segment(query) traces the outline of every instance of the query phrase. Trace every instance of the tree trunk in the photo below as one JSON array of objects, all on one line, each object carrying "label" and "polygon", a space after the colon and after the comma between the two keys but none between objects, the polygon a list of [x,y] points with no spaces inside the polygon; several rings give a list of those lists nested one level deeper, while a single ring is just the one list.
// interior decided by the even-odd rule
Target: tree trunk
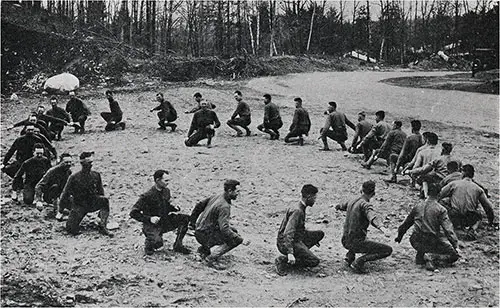
[{"label": "tree trunk", "polygon": [[366,1],[367,15],[367,49],[366,54],[367,52],[368,63],[370,63],[371,45],[371,26],[370,5],[369,0]]},{"label": "tree trunk", "polygon": [[226,49],[226,53],[228,57],[231,57],[232,55],[232,51],[233,49],[231,45],[231,8],[231,2],[225,2],[227,3],[226,14],[226,45],[225,43]]},{"label": "tree trunk", "polygon": [[353,17],[352,21],[353,25],[356,19],[356,15],[359,3],[355,0],[353,0]]},{"label": "tree trunk", "polygon": [[241,12],[241,1],[239,0],[237,0],[236,4],[237,6],[237,26],[238,30],[237,33],[236,46],[236,50],[239,52],[241,52],[242,48],[242,35],[243,35],[242,31]]},{"label": "tree trunk", "polygon": [[382,60],[383,58],[383,54],[385,42],[385,38],[382,38],[380,50],[379,55],[379,59]]},{"label": "tree trunk", "polygon": [[313,30],[314,17],[316,9],[316,5],[317,4],[313,3],[313,11],[311,17],[310,27],[308,39],[306,51],[309,52],[311,39]]},{"label": "tree trunk", "polygon": [[151,29],[151,50],[153,54],[156,52],[156,43],[157,39],[156,34],[156,12],[157,14],[156,5],[156,1],[152,1],[152,6]]},{"label": "tree trunk", "polygon": [[256,29],[256,50],[257,54],[259,54],[260,48],[260,1],[258,1],[256,5],[257,12]]},{"label": "tree trunk", "polygon": [[344,9],[345,9],[343,0],[340,0],[339,3],[339,9],[340,29],[341,47],[342,54],[345,51],[344,46],[344,40],[345,42],[344,35]]},{"label": "tree trunk", "polygon": [[205,14],[204,1],[200,0],[199,13],[199,21],[198,19],[199,25],[199,29],[198,33],[199,37],[199,55],[202,56],[205,54],[205,37],[204,32],[205,26],[204,21],[205,23]]},{"label": "tree trunk", "polygon": [[406,29],[405,31],[406,25],[405,6],[405,1],[402,2],[401,22],[401,43],[400,60],[400,64],[403,65],[404,63],[405,54],[406,42]]},{"label": "tree trunk", "polygon": [[269,56],[272,57],[273,55],[273,50],[275,31],[275,26],[276,6],[276,1],[274,0],[270,0],[269,3],[269,15],[270,35]]},{"label": "tree trunk", "polygon": [[[247,20],[249,27],[250,40],[251,42],[252,54],[255,55],[255,43],[252,26],[252,15],[251,17],[248,13],[247,15]],[[250,6],[254,5],[251,2],[250,1]]]},{"label": "tree trunk", "polygon": [[217,5],[217,11],[216,32],[216,54],[220,56],[222,56],[224,51],[224,32],[223,8],[224,2],[218,0]]},{"label": "tree trunk", "polygon": [[145,39],[148,52],[149,51],[151,51],[151,4],[150,0],[144,0],[146,1],[145,6],[145,20],[146,18],[145,27]]},{"label": "tree trunk", "polygon": [[137,33],[139,37],[144,33],[144,16],[145,0],[141,0],[140,6],[140,10],[139,21],[137,29],[138,29]]}]

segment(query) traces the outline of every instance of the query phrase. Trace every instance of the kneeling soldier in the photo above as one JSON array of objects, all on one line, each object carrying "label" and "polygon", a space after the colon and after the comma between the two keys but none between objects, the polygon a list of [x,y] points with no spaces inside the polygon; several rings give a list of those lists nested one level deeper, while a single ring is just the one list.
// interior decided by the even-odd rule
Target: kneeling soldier
[{"label": "kneeling soldier", "polygon": [[[341,241],[343,246],[348,250],[345,260],[350,267],[357,273],[364,273],[364,266],[365,262],[378,260],[388,257],[392,252],[392,248],[387,245],[366,239],[367,231],[370,224],[386,235],[387,234],[380,220],[376,215],[371,204],[369,203],[371,198],[375,195],[375,182],[371,181],[367,181],[362,184],[361,195],[353,200],[337,205],[336,210],[347,211],[346,219],[344,225],[344,229],[343,236]],[[355,253],[365,253],[360,258],[355,258]]]},{"label": "kneeling soldier", "polygon": [[241,183],[235,180],[227,180],[224,184],[224,193],[213,196],[198,203],[193,210],[190,218],[191,224],[195,224],[195,235],[196,239],[201,245],[198,250],[202,257],[205,257],[209,266],[214,266],[219,257],[243,243],[243,239],[238,233],[236,229],[230,225],[230,220],[231,202],[236,199],[239,193],[238,185]]},{"label": "kneeling soldier", "polygon": [[162,170],[157,170],[153,176],[155,184],[150,190],[140,196],[130,213],[131,217],[143,223],[143,232],[146,237],[145,244],[145,253],[148,255],[154,254],[154,250],[163,246],[163,234],[170,231],[177,230],[177,236],[173,247],[174,251],[189,255],[190,250],[182,245],[183,239],[188,229],[189,215],[174,213],[179,211],[180,207],[172,206],[170,202],[170,190],[167,188],[168,184],[168,171]]},{"label": "kneeling soldier", "polygon": [[[410,238],[410,243],[417,252],[416,257],[416,264],[425,264],[427,270],[434,270],[435,268],[433,263],[435,260],[450,264],[454,263],[459,258],[458,241],[454,231],[446,209],[437,200],[440,189],[438,183],[431,183],[428,187],[428,197],[424,202],[415,206],[398,230],[398,235],[395,241],[400,243],[407,230],[414,224],[414,231]],[[442,239],[440,230],[441,226],[448,241],[448,243]],[[433,259],[429,254],[435,254]]]},{"label": "kneeling soldier", "polygon": [[316,187],[310,184],[305,184],[301,190],[302,198],[300,202],[295,206],[287,210],[286,214],[279,229],[277,240],[277,246],[279,251],[284,255],[275,259],[276,270],[279,275],[287,275],[286,271],[290,265],[294,265],[298,267],[314,267],[318,265],[320,261],[309,249],[315,245],[319,246],[319,242],[324,238],[324,232],[320,230],[311,231],[305,229],[305,211],[308,206],[313,206],[315,202],[318,191]]}]

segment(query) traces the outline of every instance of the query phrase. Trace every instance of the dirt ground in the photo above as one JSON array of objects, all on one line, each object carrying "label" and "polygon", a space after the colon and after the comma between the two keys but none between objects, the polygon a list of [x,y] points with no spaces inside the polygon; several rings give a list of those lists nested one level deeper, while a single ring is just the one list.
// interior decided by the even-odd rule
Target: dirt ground
[{"label": "dirt ground", "polygon": [[[323,113],[328,101],[335,100],[351,120],[356,120],[357,111],[366,110],[372,122],[377,109],[387,110],[387,120],[402,119],[407,133],[410,119],[422,119],[424,131],[436,131],[442,141],[453,142],[455,155],[476,167],[476,178],[489,189],[497,217],[499,189],[498,96],[478,93],[398,87],[379,82],[383,79],[405,76],[440,76],[448,72],[417,73],[399,72],[313,73],[261,78],[236,83],[206,80],[188,84],[142,84],[151,90],[119,88],[115,97],[122,104],[127,130],[105,133],[99,113],[108,109],[103,88],[85,89],[79,93],[94,113],[88,121],[88,133],[82,136],[66,131],[64,139],[56,144],[59,153],[66,151],[77,154],[85,150],[97,151],[93,170],[101,172],[106,192],[110,199],[112,220],[120,225],[112,240],[97,233],[95,213],[83,221],[83,234],[76,237],[66,235],[60,222],[47,218],[49,210],[40,211],[10,202],[10,180],[2,175],[1,240],[2,306],[295,306],[499,306],[499,233],[483,227],[477,242],[462,242],[463,258],[453,267],[430,273],[414,264],[414,252],[409,243],[410,231],[399,245],[394,242],[397,228],[412,207],[419,202],[416,191],[404,185],[387,185],[381,180],[386,177],[384,163],[377,163],[370,171],[360,168],[361,156],[344,157],[338,146],[330,142],[331,152],[319,152],[318,130],[324,124]],[[221,259],[227,270],[217,270],[205,266],[195,253],[185,256],[172,252],[174,233],[164,234],[165,247],[151,257],[144,257],[141,224],[129,218],[129,211],[139,195],[152,185],[152,173],[159,168],[171,170],[173,202],[189,214],[197,201],[222,191],[223,180],[233,178],[241,181],[241,194],[232,207],[232,223],[250,244],[239,247]],[[334,205],[357,196],[361,182],[369,179],[377,181],[377,194],[372,203],[393,235],[388,239],[370,227],[368,237],[393,246],[394,253],[387,259],[367,264],[368,275],[356,275],[342,263],[345,251],[340,242],[345,214],[335,211]],[[274,273],[273,262],[278,253],[275,243],[276,233],[286,208],[299,200],[301,186],[309,182],[319,187],[317,203],[307,210],[306,228],[322,230],[327,234],[319,247],[312,250],[322,260],[318,267],[308,270],[297,270],[282,278]],[[262,122],[263,106],[261,96],[269,92],[280,107],[284,123],[283,137],[291,121],[294,109],[293,97],[301,96],[314,124],[304,147],[286,145],[281,141],[271,141],[257,131],[256,126]],[[217,106],[216,110],[223,125],[217,132],[211,150],[203,146],[187,148],[183,143],[192,116],[181,113],[193,105],[192,95],[199,91]],[[21,95],[21,102],[2,102],[1,127],[3,156],[16,136],[16,131],[6,131],[7,126],[21,119],[41,101],[42,97]],[[251,128],[254,136],[234,139],[232,130],[225,125],[235,107],[231,92],[240,89],[253,112]],[[155,106],[155,91],[162,91],[179,111],[178,130],[173,133],[157,130],[156,114],[148,111]],[[194,237],[187,236],[184,243],[194,251],[198,246]]]}]

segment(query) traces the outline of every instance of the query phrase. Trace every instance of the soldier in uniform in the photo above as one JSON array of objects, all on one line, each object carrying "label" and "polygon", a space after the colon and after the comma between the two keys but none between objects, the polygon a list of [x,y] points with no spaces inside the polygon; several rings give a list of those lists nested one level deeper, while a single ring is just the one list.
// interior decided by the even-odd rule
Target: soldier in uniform
[{"label": "soldier in uniform", "polygon": [[239,90],[234,92],[234,97],[238,104],[236,109],[231,117],[231,119],[227,121],[227,125],[233,129],[237,132],[237,137],[243,136],[242,132],[237,126],[242,127],[246,132],[246,136],[250,136],[251,133],[248,127],[251,122],[251,113],[249,105],[242,100],[242,94]]},{"label": "soldier in uniform", "polygon": [[215,134],[215,128],[220,127],[220,122],[215,112],[209,108],[209,103],[205,101],[201,101],[201,110],[197,111],[193,116],[190,128],[188,132],[188,137],[185,141],[185,145],[189,147],[193,146],[198,144],[198,142],[204,139],[208,139],[207,143],[207,147],[211,147],[211,141]]},{"label": "soldier in uniform", "polygon": [[170,231],[177,230],[177,236],[172,250],[185,254],[189,254],[190,250],[183,245],[183,239],[188,229],[189,219],[189,215],[174,213],[180,211],[180,207],[174,206],[170,203],[171,194],[168,187],[169,175],[168,171],[164,170],[156,170],[153,176],[154,182],[154,186],[140,196],[130,212],[130,216],[138,221],[143,223],[143,232],[146,237],[145,242],[145,253],[149,255],[153,254],[155,250],[163,246],[163,234]]},{"label": "soldier in uniform", "polygon": [[289,143],[297,141],[299,145],[303,145],[304,140],[303,139],[303,135],[308,135],[311,125],[311,123],[308,112],[302,106],[302,98],[298,97],[294,99],[296,107],[292,123],[289,129],[289,133],[287,135],[284,140],[287,143]]},{"label": "soldier in uniform", "polygon": [[81,171],[76,172],[70,176],[65,186],[61,195],[60,202],[62,208],[71,208],[71,210],[66,224],[66,228],[69,233],[73,235],[79,234],[80,224],[84,217],[91,212],[99,211],[98,215],[100,219],[99,232],[110,237],[114,235],[107,230],[107,223],[110,211],[109,200],[105,196],[100,173],[91,170],[93,161],[92,157],[95,152],[83,152],[80,156],[80,163],[82,167]]},{"label": "soldier in uniform", "polygon": [[172,104],[168,101],[164,99],[163,93],[157,93],[156,98],[160,104],[154,108],[151,109],[150,112],[159,111],[157,114],[159,120],[158,125],[159,125],[159,129],[166,130],[166,126],[171,127],[172,132],[174,132],[177,126],[174,122],[177,118],[177,113],[175,109]]}]

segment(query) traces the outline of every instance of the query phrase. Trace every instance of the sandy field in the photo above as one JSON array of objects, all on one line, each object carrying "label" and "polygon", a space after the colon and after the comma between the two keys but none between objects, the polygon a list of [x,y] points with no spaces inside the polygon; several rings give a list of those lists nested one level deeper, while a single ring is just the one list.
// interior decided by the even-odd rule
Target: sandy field
[{"label": "sandy field", "polygon": [[[59,153],[66,151],[77,154],[84,150],[96,152],[93,170],[101,172],[106,194],[110,199],[112,221],[119,224],[113,239],[101,236],[96,229],[96,214],[88,215],[83,222],[83,235],[69,237],[63,230],[64,223],[47,218],[49,210],[39,210],[10,202],[11,180],[2,174],[1,241],[2,306],[45,306],[49,305],[82,306],[337,306],[499,306],[499,232],[482,227],[478,242],[462,242],[463,258],[452,267],[431,273],[414,264],[414,252],[409,242],[409,231],[400,245],[394,242],[398,227],[412,207],[419,202],[416,191],[404,185],[386,185],[382,179],[388,177],[383,162],[376,163],[370,171],[360,167],[361,156],[344,157],[339,146],[329,141],[332,152],[320,152],[319,130],[324,124],[323,112],[328,101],[335,100],[351,121],[356,121],[358,111],[365,110],[373,123],[375,110],[384,109],[387,113],[387,121],[402,120],[405,132],[410,133],[410,119],[422,119],[424,131],[435,131],[442,141],[453,142],[455,155],[476,167],[476,178],[488,188],[498,217],[499,177],[498,153],[499,103],[497,95],[440,90],[398,87],[379,82],[383,79],[405,76],[429,76],[449,74],[449,72],[342,72],[296,74],[234,82],[205,80],[194,83],[153,83],[117,88],[115,97],[122,107],[127,127],[125,131],[105,132],[99,113],[108,109],[103,88],[85,88],[79,93],[93,113],[88,122],[88,134],[75,135],[68,129],[56,146]],[[196,253],[186,256],[171,251],[176,234],[166,233],[164,248],[151,257],[144,257],[141,223],[129,218],[129,212],[139,195],[151,186],[153,171],[160,168],[169,170],[173,176],[170,185],[174,204],[181,207],[183,213],[189,213],[198,201],[221,191],[225,179],[233,178],[241,182],[241,194],[232,207],[232,224],[250,245],[239,247],[222,258],[226,270],[215,270],[202,263]],[[357,196],[361,183],[369,178],[377,182],[377,193],[372,202],[392,235],[389,239],[370,227],[368,237],[392,246],[394,251],[390,258],[367,264],[368,274],[358,275],[351,272],[342,261],[346,251],[340,242],[345,214],[334,210],[334,205]],[[317,203],[307,210],[306,228],[323,230],[326,234],[321,246],[311,249],[322,260],[318,267],[308,270],[296,270],[284,277],[275,275],[273,261],[279,254],[276,247],[276,234],[286,208],[299,200],[301,187],[308,182],[319,187]],[[263,119],[262,96],[265,92],[273,95],[273,101],[279,105],[284,124],[281,135],[285,136],[294,112],[293,97],[301,96],[312,120],[311,133],[304,146],[285,145],[283,141],[271,141],[255,128]],[[217,132],[210,149],[203,146],[188,148],[183,145],[192,116],[182,112],[195,104],[192,95],[199,90],[207,100],[217,105],[216,111],[223,125]],[[22,119],[41,101],[48,105],[48,98],[22,95],[19,102],[2,102],[1,127],[3,156],[16,137],[17,131],[6,131],[7,126]],[[231,93],[240,89],[252,110],[251,138],[233,138],[234,132],[226,124],[236,105]],[[148,111],[157,104],[154,100],[156,91],[162,91],[179,113],[177,132],[157,130],[156,114]],[[185,245],[194,251],[199,246],[194,237],[186,236]],[[67,102],[67,97],[60,97],[61,105]],[[349,145],[353,134],[349,129]]]}]

